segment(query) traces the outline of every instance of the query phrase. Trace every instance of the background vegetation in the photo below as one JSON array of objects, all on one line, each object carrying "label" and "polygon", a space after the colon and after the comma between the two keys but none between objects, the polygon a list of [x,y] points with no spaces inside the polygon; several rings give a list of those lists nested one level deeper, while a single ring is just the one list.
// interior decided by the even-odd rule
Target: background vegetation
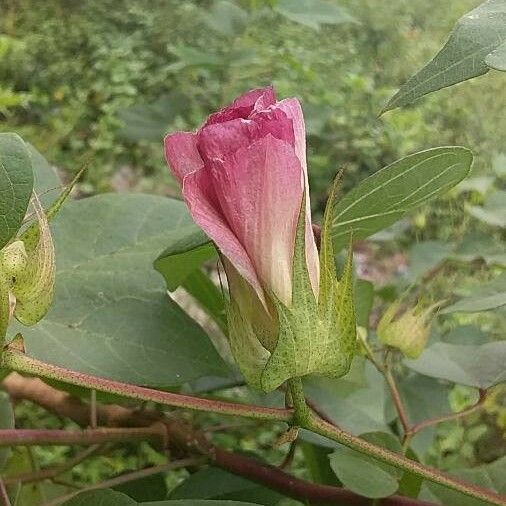
[{"label": "background vegetation", "polygon": [[[465,294],[497,276],[506,262],[504,245],[506,160],[506,96],[503,75],[492,71],[485,76],[429,96],[410,107],[377,116],[392,93],[439,50],[456,19],[480,3],[475,0],[388,0],[332,1],[337,10],[310,16],[293,13],[287,3],[256,0],[229,2],[159,0],[89,0],[85,2],[58,0],[0,0],[0,131],[16,131],[53,163],[67,180],[85,164],[90,165],[78,187],[81,196],[106,191],[141,191],[178,195],[163,158],[162,139],[165,132],[196,128],[206,115],[248,89],[273,83],[280,97],[297,96],[302,100],[307,122],[312,203],[317,219],[321,214],[330,182],[339,167],[346,167],[344,189],[405,154],[438,145],[455,144],[470,147],[475,155],[474,173],[452,193],[358,247],[357,264],[361,276],[380,283],[379,303],[370,317],[376,320],[381,308],[417,278],[428,273],[422,292],[433,301],[448,298],[456,285]],[[483,413],[443,425],[423,443],[427,461],[442,468],[470,467],[505,455],[506,412],[503,389],[498,388]],[[448,340],[467,339],[468,345],[503,338],[506,327],[506,313],[499,311],[477,315],[453,315],[442,320],[433,331]],[[147,445],[115,451],[77,467],[74,472],[83,483],[96,482],[113,473],[157,463],[159,457]],[[253,451],[262,449],[263,428],[247,426],[231,435],[217,434],[220,443]],[[25,403],[16,408],[17,425],[61,426],[59,421]],[[471,389],[457,386],[447,390],[452,409],[459,410],[475,401]],[[37,460],[45,466],[60,461],[67,450],[36,449]],[[295,467],[302,474],[302,453],[296,454]],[[276,459],[282,457],[279,449],[268,449]],[[178,480],[178,473],[171,475],[171,486]],[[240,390],[232,390],[230,396],[244,395]],[[444,265],[434,275],[430,269]]]}]

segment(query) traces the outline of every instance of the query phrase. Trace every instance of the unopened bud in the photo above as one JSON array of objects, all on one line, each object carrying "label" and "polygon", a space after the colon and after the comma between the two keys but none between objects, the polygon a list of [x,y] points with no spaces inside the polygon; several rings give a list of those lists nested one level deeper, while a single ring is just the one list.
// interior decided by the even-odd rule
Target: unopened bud
[{"label": "unopened bud", "polygon": [[433,313],[438,304],[422,308],[420,303],[403,311],[400,310],[401,302],[396,300],[386,311],[379,322],[377,329],[377,333],[380,340],[383,344],[399,349],[405,356],[411,359],[415,359],[419,357],[425,348],[430,334]]}]

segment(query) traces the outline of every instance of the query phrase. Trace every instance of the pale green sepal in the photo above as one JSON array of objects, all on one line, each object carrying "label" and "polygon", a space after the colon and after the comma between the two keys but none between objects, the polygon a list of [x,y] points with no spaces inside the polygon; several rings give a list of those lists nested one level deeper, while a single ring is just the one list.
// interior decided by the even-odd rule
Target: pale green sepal
[{"label": "pale green sepal", "polygon": [[[77,182],[87,167],[83,167],[61,193],[57,199],[45,210],[45,215],[48,222],[49,222],[55,217],[66,200]],[[23,241],[27,252],[31,252],[37,247],[39,236],[39,221],[35,220],[20,236],[19,239]]]},{"label": "pale green sepal", "polygon": [[261,344],[256,335],[250,322],[243,318],[238,306],[234,301],[229,301],[226,305],[228,328],[228,335],[230,347],[235,360],[248,385],[255,389],[262,390],[261,381],[262,372],[264,369],[269,358],[270,354]]},{"label": "pale green sepal", "polygon": [[263,391],[272,391],[288,379],[299,376],[303,376],[309,373],[313,354],[310,328],[315,325],[318,311],[316,299],[313,292],[306,262],[305,243],[305,198],[305,193],[301,205],[297,226],[294,250],[292,284],[292,302],[290,308],[285,307],[273,294],[269,294],[274,304],[279,320],[279,333],[276,346],[271,355],[263,372],[261,382]]},{"label": "pale green sepal", "polygon": [[32,201],[38,223],[38,240],[33,250],[28,249],[26,266],[12,282],[11,291],[16,298],[16,304],[14,315],[23,325],[32,325],[38,322],[47,312],[52,300],[55,278],[55,252],[47,217],[35,195]]},{"label": "pale green sepal", "polygon": [[292,304],[288,308],[271,295],[278,314],[279,322],[279,333],[277,345],[272,354],[263,373],[261,382],[263,390],[267,392],[273,390],[290,378],[314,374],[338,378],[348,371],[355,351],[356,337],[355,313],[353,308],[352,277],[352,248],[340,283],[336,277],[332,242],[330,238],[331,219],[336,186],[335,182],[327,210],[322,231],[321,264],[319,298],[318,303],[311,288],[305,257],[305,207],[303,202],[298,222],[294,254]]},{"label": "pale green sepal", "polygon": [[23,242],[19,240],[16,240],[5,247],[4,249],[0,251],[0,268],[9,278],[16,278],[25,270],[28,260],[28,256]]}]

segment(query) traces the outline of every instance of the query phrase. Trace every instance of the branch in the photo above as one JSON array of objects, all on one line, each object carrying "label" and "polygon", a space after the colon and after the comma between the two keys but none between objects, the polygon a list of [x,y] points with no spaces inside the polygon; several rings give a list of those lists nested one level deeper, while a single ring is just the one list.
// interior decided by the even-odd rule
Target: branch
[{"label": "branch", "polygon": [[[16,351],[6,350],[3,355],[3,367],[22,372],[43,376],[75,385],[136,399],[152,401],[173,406],[198,410],[260,419],[290,422],[293,418],[293,410],[269,408],[217,401],[190,396],[164,392],[114,381],[72,371],[34,359]],[[496,506],[506,506],[506,499],[493,492],[469,484],[442,473],[436,469],[411,460],[401,455],[374,445],[347,432],[309,413],[307,420],[294,420],[295,423],[302,422],[301,426],[385,463],[469,496],[487,501]]]},{"label": "branch", "polygon": [[[149,425],[158,420],[165,424],[167,432],[167,441],[171,452],[179,458],[197,455],[204,455],[211,459],[214,465],[234,474],[238,475],[297,500],[313,504],[324,504],[340,506],[370,506],[370,500],[341,488],[316,484],[296,478],[277,468],[262,463],[254,459],[217,448],[206,441],[203,435],[176,419],[169,419],[154,410],[139,410],[116,405],[108,405],[96,404],[98,424],[137,426]],[[37,378],[26,378],[12,372],[3,382],[4,389],[15,399],[25,399],[38,404],[60,417],[66,417],[85,427],[90,421],[90,406],[79,399],[55,389]],[[397,496],[382,499],[382,506],[434,506],[421,500]]]},{"label": "branch", "polygon": [[39,376],[86,388],[134,399],[154,402],[170,406],[208,412],[274,421],[289,422],[292,418],[293,414],[291,410],[256,406],[215,400],[193,396],[161,391],[115,381],[74,371],[31,358],[20,352],[7,349],[3,353],[1,364],[2,368],[23,373]]},{"label": "branch", "polygon": [[165,427],[161,424],[152,424],[154,425],[142,428],[109,428],[89,429],[78,431],[36,429],[0,429],[0,447],[13,446],[31,446],[36,445],[40,446],[61,445],[93,445],[111,442],[149,441],[160,446],[160,442],[166,437]]},{"label": "branch", "polygon": [[305,428],[330,439],[359,452],[366,454],[380,461],[416,475],[420,477],[471,497],[482,500],[496,506],[506,506],[506,497],[489,490],[482,488],[473,485],[446,474],[438,470],[409,459],[400,454],[391,451],[374,445],[339,428],[323,420],[313,416],[308,424]]},{"label": "branch", "polygon": [[479,399],[474,405],[459,412],[441,416],[423,421],[413,426],[410,431],[410,437],[412,437],[420,431],[428,427],[447,421],[453,421],[461,418],[478,411],[482,409],[485,402],[487,398],[487,390],[479,390]]}]

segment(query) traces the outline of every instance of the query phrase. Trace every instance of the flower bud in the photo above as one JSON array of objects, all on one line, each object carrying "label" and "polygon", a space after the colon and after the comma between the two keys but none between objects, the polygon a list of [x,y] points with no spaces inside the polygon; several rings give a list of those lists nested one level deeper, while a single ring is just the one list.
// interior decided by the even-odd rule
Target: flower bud
[{"label": "flower bud", "polygon": [[415,359],[419,357],[425,348],[429,337],[432,323],[433,312],[437,308],[438,304],[424,308],[419,301],[414,307],[403,310],[401,308],[401,300],[396,300],[385,312],[379,322],[377,328],[378,339],[384,344],[399,349],[404,356],[411,359]]}]

